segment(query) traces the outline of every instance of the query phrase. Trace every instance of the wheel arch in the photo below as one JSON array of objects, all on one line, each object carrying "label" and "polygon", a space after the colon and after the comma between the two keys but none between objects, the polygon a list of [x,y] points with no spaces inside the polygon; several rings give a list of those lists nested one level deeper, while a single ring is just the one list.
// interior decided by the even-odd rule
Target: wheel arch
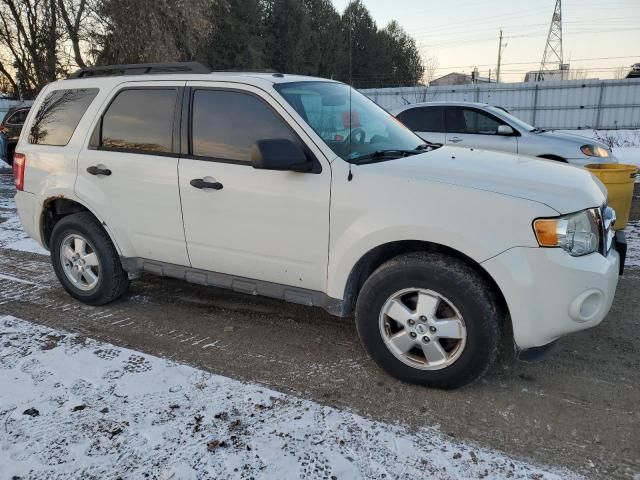
[{"label": "wheel arch", "polygon": [[362,256],[352,268],[347,280],[343,296],[344,311],[347,316],[353,314],[358,296],[366,280],[376,269],[389,260],[399,255],[416,252],[428,252],[441,253],[459,259],[475,270],[493,289],[504,312],[508,315],[508,306],[505,298],[498,284],[480,264],[460,251],[434,242],[412,240],[390,242],[374,247]]},{"label": "wheel arch", "polygon": [[43,244],[48,250],[50,247],[51,235],[56,224],[63,218],[76,213],[87,212],[91,214],[103,227],[118,252],[120,253],[120,249],[112,233],[107,226],[92,210],[82,203],[75,199],[67,198],[61,195],[48,197],[43,203],[40,219],[40,233]]}]

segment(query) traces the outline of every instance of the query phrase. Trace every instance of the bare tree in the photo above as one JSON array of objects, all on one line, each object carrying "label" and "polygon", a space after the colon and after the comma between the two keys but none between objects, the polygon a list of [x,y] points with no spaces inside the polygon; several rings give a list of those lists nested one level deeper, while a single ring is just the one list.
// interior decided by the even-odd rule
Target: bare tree
[{"label": "bare tree", "polygon": [[429,84],[433,80],[438,69],[439,63],[438,59],[434,55],[429,57],[423,59],[424,70],[423,79],[425,84]]},{"label": "bare tree", "polygon": [[589,71],[587,69],[583,68],[576,68],[578,69],[574,69],[570,70],[569,76],[569,80],[582,80],[587,79],[589,75]]},{"label": "bare tree", "polygon": [[625,79],[629,72],[629,68],[624,66],[619,66],[614,70],[613,77],[615,79]]}]

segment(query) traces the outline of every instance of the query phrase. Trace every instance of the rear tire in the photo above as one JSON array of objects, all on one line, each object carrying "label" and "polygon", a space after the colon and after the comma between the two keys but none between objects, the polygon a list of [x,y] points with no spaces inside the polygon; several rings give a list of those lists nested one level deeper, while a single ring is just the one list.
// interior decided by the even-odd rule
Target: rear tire
[{"label": "rear tire", "polygon": [[500,305],[491,287],[475,270],[459,259],[436,253],[418,252],[399,256],[382,265],[366,281],[357,300],[356,311],[357,329],[366,350],[379,366],[393,376],[406,382],[447,389],[460,387],[481,377],[495,361],[500,345],[502,316]]},{"label": "rear tire", "polygon": [[87,304],[97,306],[111,302],[119,298],[127,291],[129,284],[128,275],[123,269],[117,252],[107,233],[94,216],[88,212],[81,212],[64,217],[55,226],[52,232],[50,244],[51,258],[54,270],[59,280],[67,292],[76,299]]}]

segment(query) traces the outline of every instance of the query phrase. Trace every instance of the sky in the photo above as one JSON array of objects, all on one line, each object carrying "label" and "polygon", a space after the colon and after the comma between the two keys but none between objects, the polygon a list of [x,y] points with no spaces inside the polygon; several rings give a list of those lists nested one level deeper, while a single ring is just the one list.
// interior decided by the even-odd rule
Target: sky
[{"label": "sky", "polygon": [[[469,73],[477,65],[481,76],[487,76],[490,68],[494,78],[497,61],[500,28],[504,34],[501,73],[501,81],[522,81],[527,70],[538,70],[543,54],[547,35],[556,0],[363,0],[380,29],[394,18],[414,37],[424,59],[435,58],[438,66],[435,77],[454,71]],[[614,78],[617,69],[622,66],[628,69],[632,64],[640,62],[640,0],[563,0],[562,7],[564,63],[570,63],[572,69],[587,69],[590,78]],[[336,8],[342,12],[350,0],[332,0]]]}]

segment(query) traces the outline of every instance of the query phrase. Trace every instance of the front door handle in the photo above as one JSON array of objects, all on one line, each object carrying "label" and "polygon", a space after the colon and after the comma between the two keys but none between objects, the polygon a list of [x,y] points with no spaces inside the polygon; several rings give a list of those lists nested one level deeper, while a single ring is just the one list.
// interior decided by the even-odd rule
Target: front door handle
[{"label": "front door handle", "polygon": [[87,172],[92,175],[99,175],[110,176],[112,172],[109,169],[96,166],[91,166],[87,168]]},{"label": "front door handle", "polygon": [[209,182],[200,178],[190,180],[190,185],[196,188],[201,189],[208,189],[221,190],[224,186],[219,182]]},{"label": "front door handle", "polygon": [[452,143],[458,143],[462,141],[462,139],[458,137],[453,137],[448,140],[448,141]]}]

